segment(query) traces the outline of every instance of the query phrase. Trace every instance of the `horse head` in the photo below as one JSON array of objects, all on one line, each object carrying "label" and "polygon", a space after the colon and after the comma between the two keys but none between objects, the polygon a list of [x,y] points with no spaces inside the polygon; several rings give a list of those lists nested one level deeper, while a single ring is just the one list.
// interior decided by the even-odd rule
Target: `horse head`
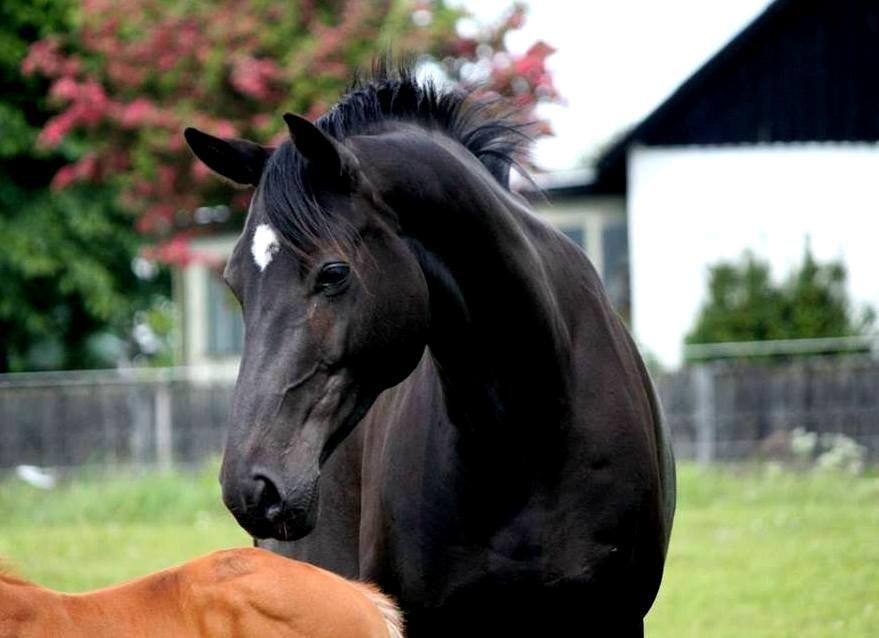
[{"label": "horse head", "polygon": [[242,185],[256,187],[245,226],[226,267],[223,277],[241,304],[245,328],[244,349],[233,399],[232,420],[220,475],[225,504],[253,537],[292,540],[308,534],[317,522],[320,469],[343,439],[350,433],[383,390],[403,380],[417,365],[425,346],[428,321],[428,288],[417,260],[400,235],[396,216],[382,201],[360,168],[354,152],[303,118],[285,115],[291,138],[274,150],[249,141],[216,138],[192,128],[185,136],[195,155],[220,176]]}]

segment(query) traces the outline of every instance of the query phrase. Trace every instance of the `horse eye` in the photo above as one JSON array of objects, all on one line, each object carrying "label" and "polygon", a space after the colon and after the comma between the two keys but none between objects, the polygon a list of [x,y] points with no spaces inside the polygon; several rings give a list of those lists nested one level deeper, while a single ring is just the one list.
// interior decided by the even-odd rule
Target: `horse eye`
[{"label": "horse eye", "polygon": [[349,278],[350,268],[348,264],[341,262],[333,262],[323,266],[317,276],[315,287],[321,291],[331,292],[336,291],[346,284]]}]

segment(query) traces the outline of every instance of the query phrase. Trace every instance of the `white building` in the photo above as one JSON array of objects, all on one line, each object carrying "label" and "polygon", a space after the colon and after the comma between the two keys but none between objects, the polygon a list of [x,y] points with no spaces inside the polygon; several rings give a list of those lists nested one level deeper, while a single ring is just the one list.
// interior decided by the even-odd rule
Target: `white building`
[{"label": "white building", "polygon": [[849,291],[856,302],[879,308],[879,75],[879,3],[863,0],[778,0],[711,59],[660,106],[601,156],[592,179],[567,188],[564,209],[587,211],[609,200],[625,211],[628,233],[632,329],[643,348],[669,367],[681,363],[682,344],[706,296],[708,267],[722,260],[739,259],[747,249],[769,261],[777,278],[784,277],[802,258],[807,240],[817,260],[841,259],[849,270]]}]

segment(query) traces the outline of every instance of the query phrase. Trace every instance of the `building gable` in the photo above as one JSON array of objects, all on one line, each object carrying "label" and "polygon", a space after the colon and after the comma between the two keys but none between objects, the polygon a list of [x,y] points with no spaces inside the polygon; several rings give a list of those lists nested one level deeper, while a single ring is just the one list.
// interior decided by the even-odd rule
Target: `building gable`
[{"label": "building gable", "polygon": [[802,142],[879,142],[879,4],[873,0],[778,0],[692,76],[657,109],[603,155],[597,165],[593,192],[624,193],[626,188],[626,156],[631,145],[661,146],[747,144]]}]

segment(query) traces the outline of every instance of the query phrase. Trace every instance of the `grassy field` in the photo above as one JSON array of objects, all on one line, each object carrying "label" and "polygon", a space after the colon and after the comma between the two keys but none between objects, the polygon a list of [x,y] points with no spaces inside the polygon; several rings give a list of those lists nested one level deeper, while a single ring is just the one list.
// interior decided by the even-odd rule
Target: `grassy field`
[{"label": "grassy field", "polygon": [[14,480],[0,484],[0,555],[13,569],[29,579],[64,591],[80,591],[102,586],[169,566],[218,548],[249,545],[251,541],[221,504],[216,466],[211,466],[198,473],[106,480],[95,477],[78,480],[52,491],[41,491]]},{"label": "grassy field", "polygon": [[831,637],[862,638],[879,636],[879,477],[855,478],[843,475],[782,473],[767,471],[702,471],[692,466],[680,469],[678,510],[664,582],[658,599],[648,619],[648,635],[654,638],[741,638],[798,638]]},{"label": "grassy field", "polygon": [[[793,474],[750,469],[704,471],[689,465],[680,468],[678,514],[663,588],[647,623],[650,638],[828,637],[865,638],[879,635],[879,477],[855,478],[832,474]],[[148,572],[217,548],[250,544],[220,503],[214,466],[200,473],[111,481],[85,478],[48,493],[11,481],[0,484],[0,555],[27,578],[67,591],[80,591]]]}]

